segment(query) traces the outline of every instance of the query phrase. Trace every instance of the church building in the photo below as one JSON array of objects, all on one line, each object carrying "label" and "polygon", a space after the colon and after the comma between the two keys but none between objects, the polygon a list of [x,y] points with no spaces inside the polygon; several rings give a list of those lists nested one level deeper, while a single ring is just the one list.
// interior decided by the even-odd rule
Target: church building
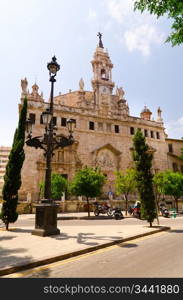
[{"label": "church building", "polygon": [[[161,109],[157,107],[157,116],[152,120],[152,114],[149,108],[145,106],[142,110],[139,117],[131,116],[129,106],[123,88],[115,86],[112,77],[113,64],[108,53],[104,48],[101,35],[99,33],[99,43],[96,48],[91,62],[92,70],[91,91],[85,91],[84,79],[80,79],[78,89],[65,94],[60,94],[54,97],[54,123],[57,127],[57,134],[63,134],[68,136],[66,125],[67,119],[73,119],[76,121],[74,135],[75,143],[71,146],[62,149],[56,150],[52,162],[52,172],[60,174],[69,179],[72,179],[76,171],[80,169],[84,166],[99,167],[106,176],[108,180],[104,190],[106,193],[111,189],[114,193],[115,170],[125,170],[133,166],[132,152],[133,142],[133,137],[137,129],[141,130],[145,136],[148,143],[153,154],[153,173],[169,169],[183,171],[183,161],[179,158],[183,144],[183,140],[171,139],[166,136]],[[45,159],[43,154],[43,150],[25,146],[25,159],[22,171],[22,185],[19,192],[20,200],[26,200],[29,194],[33,202],[39,200],[39,183],[44,180],[45,172]],[[33,131],[33,136],[42,136],[44,133],[44,127],[41,116],[42,112],[46,110],[49,106],[49,100],[45,100],[42,93],[39,93],[39,88],[37,84],[33,84],[31,93],[29,92],[27,78],[21,80],[22,91],[20,108],[26,95],[28,102],[28,116],[34,124]]]}]

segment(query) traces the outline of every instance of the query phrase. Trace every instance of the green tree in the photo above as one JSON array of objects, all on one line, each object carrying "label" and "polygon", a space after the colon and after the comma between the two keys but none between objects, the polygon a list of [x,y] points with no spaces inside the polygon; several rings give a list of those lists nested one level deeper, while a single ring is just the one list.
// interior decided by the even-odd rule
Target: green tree
[{"label": "green tree", "polygon": [[125,208],[126,214],[127,216],[128,206],[128,198],[129,194],[134,192],[136,188],[136,173],[134,169],[126,169],[128,170],[124,173],[120,171],[115,172],[116,178],[115,184],[117,196],[123,194],[125,199]]},{"label": "green tree", "polygon": [[140,130],[137,130],[133,140],[134,147],[133,158],[135,163],[136,173],[137,189],[139,194],[141,205],[141,212],[142,218],[146,219],[150,224],[150,227],[152,227],[152,223],[154,220],[156,216],[156,210],[155,197],[153,187],[153,181],[152,183],[153,176],[151,171],[152,163],[152,153],[150,153],[149,148],[145,141],[145,138]]},{"label": "green tree", "polygon": [[173,196],[175,204],[176,211],[178,212],[178,200],[182,195],[183,197],[183,174],[179,173],[180,172],[176,172],[170,171],[169,170],[164,172],[164,181],[163,190],[165,195]]},{"label": "green tree", "polygon": [[[60,174],[52,173],[51,178],[51,198],[54,200],[60,200],[63,195],[64,192],[66,192],[68,185],[68,183],[66,179],[62,176]],[[42,198],[44,195],[44,190],[45,184],[46,183],[42,182],[40,184],[40,194]]]},{"label": "green tree", "polygon": [[88,216],[89,218],[90,216],[89,198],[92,198],[100,196],[102,192],[102,188],[106,181],[106,177],[103,175],[99,169],[94,169],[87,166],[77,172],[74,177],[71,183],[70,190],[71,188],[71,193],[76,196],[85,196],[87,200]]},{"label": "green tree", "polygon": [[147,10],[152,14],[156,15],[158,19],[160,16],[167,15],[170,19],[174,20],[171,27],[172,31],[170,35],[168,37],[166,41],[167,42],[171,42],[172,46],[179,45],[183,43],[183,1],[181,0],[137,0],[134,5],[134,9],[143,12]]},{"label": "green tree", "polygon": [[20,111],[18,127],[15,132],[14,137],[12,148],[9,156],[9,160],[7,164],[4,179],[4,184],[2,192],[3,198],[3,204],[1,214],[1,218],[3,222],[4,222],[6,226],[7,231],[9,227],[9,223],[12,223],[16,221],[18,217],[18,213],[16,211],[17,206],[18,202],[18,191],[21,185],[21,171],[22,167],[25,157],[24,151],[25,129],[27,110],[27,100],[25,97],[21,111]]},{"label": "green tree", "polygon": [[162,195],[164,195],[164,172],[158,172],[160,173],[156,173],[153,178],[154,189],[156,198],[157,206],[159,209],[159,203]]}]

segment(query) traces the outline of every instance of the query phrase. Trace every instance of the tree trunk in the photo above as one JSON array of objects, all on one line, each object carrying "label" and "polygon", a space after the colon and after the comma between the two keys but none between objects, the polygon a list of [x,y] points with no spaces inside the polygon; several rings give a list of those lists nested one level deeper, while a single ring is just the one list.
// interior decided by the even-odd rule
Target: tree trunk
[{"label": "tree trunk", "polygon": [[176,211],[178,214],[178,198],[175,198],[175,205]]},{"label": "tree trunk", "polygon": [[152,222],[150,222],[150,227],[152,227]]},{"label": "tree trunk", "polygon": [[124,195],[125,201],[125,213],[127,217],[128,207],[128,199],[127,195]]},{"label": "tree trunk", "polygon": [[89,200],[87,196],[87,207],[88,213],[88,217],[90,217],[90,211]]},{"label": "tree trunk", "polygon": [[157,222],[158,226],[160,224],[159,221],[159,207],[157,198],[155,195],[155,202],[156,208]]},{"label": "tree trunk", "polygon": [[9,229],[9,222],[7,222],[5,223],[6,229],[7,232]]}]

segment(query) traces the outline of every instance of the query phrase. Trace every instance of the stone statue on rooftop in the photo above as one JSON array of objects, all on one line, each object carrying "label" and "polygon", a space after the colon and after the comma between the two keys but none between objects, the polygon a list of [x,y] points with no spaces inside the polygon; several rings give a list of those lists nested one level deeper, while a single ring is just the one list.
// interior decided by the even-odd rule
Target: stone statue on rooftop
[{"label": "stone statue on rooftop", "polygon": [[120,100],[123,99],[125,93],[122,87],[118,88],[117,86],[116,90],[116,94],[119,98]]},{"label": "stone statue on rooftop", "polygon": [[104,48],[103,45],[102,39],[102,35],[99,31],[97,36],[99,37],[99,46],[100,48]]},{"label": "stone statue on rooftop", "polygon": [[27,93],[27,90],[28,82],[26,77],[25,79],[21,80],[21,83],[22,93],[25,94]]},{"label": "stone statue on rooftop", "polygon": [[84,91],[84,81],[82,77],[79,82],[80,91]]}]

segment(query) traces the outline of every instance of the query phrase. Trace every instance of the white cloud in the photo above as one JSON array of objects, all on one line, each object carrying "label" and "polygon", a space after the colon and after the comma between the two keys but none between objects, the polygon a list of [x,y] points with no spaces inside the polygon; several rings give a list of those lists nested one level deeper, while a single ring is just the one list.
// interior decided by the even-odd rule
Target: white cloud
[{"label": "white cloud", "polygon": [[151,52],[151,48],[152,44],[161,44],[163,41],[163,34],[160,32],[158,30],[155,26],[148,24],[144,24],[134,29],[133,29],[125,31],[124,36],[125,45],[126,45],[128,50],[131,52],[135,50],[137,50],[141,52],[144,56],[149,56]]},{"label": "white cloud", "polygon": [[109,15],[117,21],[117,22],[122,23],[123,23],[127,15],[129,15],[132,10],[133,4],[133,0],[112,0],[108,2],[108,7]]},{"label": "white cloud", "polygon": [[134,0],[108,0],[107,3],[108,14],[109,14],[113,21],[120,25],[121,29],[123,30],[123,34],[118,36],[118,40],[124,44],[130,52],[135,51],[140,51],[142,55],[148,57],[151,53],[151,49],[153,45],[157,45],[163,43],[163,41],[165,36],[161,29],[154,23],[158,24],[156,18],[148,13],[141,14],[138,10],[134,12]]},{"label": "white cloud", "polygon": [[96,11],[90,8],[89,13],[87,18],[89,21],[93,21],[96,20],[97,16],[97,15]]},{"label": "white cloud", "polygon": [[174,138],[182,138],[183,136],[183,117],[179,118],[176,122],[175,120],[171,121],[166,124],[166,129],[169,137]]}]

